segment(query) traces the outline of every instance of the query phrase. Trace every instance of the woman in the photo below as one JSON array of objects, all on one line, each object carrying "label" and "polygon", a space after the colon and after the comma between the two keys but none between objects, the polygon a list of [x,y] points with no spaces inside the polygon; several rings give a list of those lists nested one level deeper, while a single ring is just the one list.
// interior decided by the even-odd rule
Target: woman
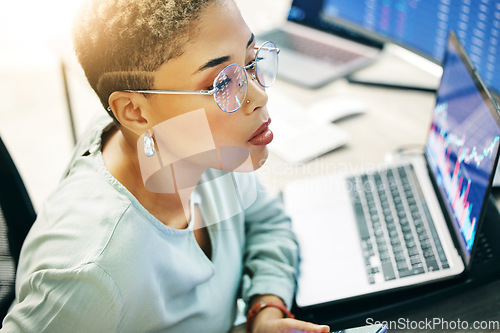
[{"label": "woman", "polygon": [[2,331],[119,332],[165,331],[170,332],[224,332],[230,330],[236,314],[236,299],[241,296],[250,310],[248,330],[252,332],[329,332],[329,328],[287,318],[293,295],[297,263],[297,245],[288,220],[277,200],[268,196],[251,172],[261,166],[268,156],[267,144],[272,140],[265,88],[275,79],[277,50],[273,43],[264,44],[256,54],[254,38],[232,0],[162,1],[93,0],[83,9],[74,29],[75,50],[90,83],[111,117],[98,119],[79,142],[67,173],[57,190],[46,202],[24,244],[18,270],[15,301],[3,324]]}]

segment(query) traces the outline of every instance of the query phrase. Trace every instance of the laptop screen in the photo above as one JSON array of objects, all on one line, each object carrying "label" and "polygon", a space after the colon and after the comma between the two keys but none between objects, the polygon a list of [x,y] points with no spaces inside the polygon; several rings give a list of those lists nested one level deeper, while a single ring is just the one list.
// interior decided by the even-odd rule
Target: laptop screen
[{"label": "laptop screen", "polygon": [[498,112],[487,92],[453,33],[448,39],[446,56],[443,65],[443,72],[425,152],[427,159],[444,201],[451,216],[454,227],[462,246],[466,261],[469,260],[478,225],[488,199],[489,187],[492,180],[499,147],[500,134]]}]

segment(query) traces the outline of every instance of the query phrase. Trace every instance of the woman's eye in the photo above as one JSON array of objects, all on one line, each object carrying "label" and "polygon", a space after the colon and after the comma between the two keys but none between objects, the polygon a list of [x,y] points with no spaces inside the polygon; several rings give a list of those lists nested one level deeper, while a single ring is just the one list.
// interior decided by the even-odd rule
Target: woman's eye
[{"label": "woman's eye", "polygon": [[246,63],[246,67],[252,65],[254,65],[256,61],[256,56],[257,56],[256,52],[253,51],[249,56],[250,60]]},{"label": "woman's eye", "polygon": [[254,71],[256,66],[256,61],[254,58],[253,60],[247,63],[245,67],[248,69],[246,70]]},{"label": "woman's eye", "polygon": [[229,85],[232,80],[230,77],[226,76],[221,80],[217,82],[215,86],[213,85],[210,86],[206,89],[210,91],[214,89],[220,90],[224,88],[225,86]]},{"label": "woman's eye", "polygon": [[224,79],[217,83],[216,87],[218,90],[222,89],[229,84],[232,80],[230,77],[225,77]]}]

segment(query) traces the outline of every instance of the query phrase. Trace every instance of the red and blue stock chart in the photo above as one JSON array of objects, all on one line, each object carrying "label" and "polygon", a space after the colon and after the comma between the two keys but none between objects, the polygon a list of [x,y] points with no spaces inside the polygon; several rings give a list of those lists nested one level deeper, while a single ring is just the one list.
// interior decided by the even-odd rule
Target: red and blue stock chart
[{"label": "red and blue stock chart", "polygon": [[443,75],[426,147],[426,155],[441,192],[446,202],[468,251],[472,249],[478,222],[489,182],[498,150],[500,138],[500,130],[484,97],[456,52],[449,52],[446,68]]},{"label": "red and blue stock chart", "polygon": [[439,176],[438,181],[444,190],[453,212],[469,251],[472,247],[480,210],[484,197],[489,177],[499,141],[500,136],[483,140],[479,145],[475,145],[472,139],[468,141],[466,135],[459,137],[447,129],[448,104],[444,103],[438,106],[436,121],[432,124],[429,136],[429,147],[435,148],[427,150],[433,154]]}]

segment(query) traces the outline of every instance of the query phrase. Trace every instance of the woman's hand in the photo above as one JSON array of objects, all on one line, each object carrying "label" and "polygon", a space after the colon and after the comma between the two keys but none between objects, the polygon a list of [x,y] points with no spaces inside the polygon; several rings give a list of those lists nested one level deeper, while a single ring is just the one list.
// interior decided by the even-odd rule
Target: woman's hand
[{"label": "woman's hand", "polygon": [[[258,312],[252,325],[251,333],[326,333],[330,333],[330,328],[326,325],[319,325],[290,318],[283,318],[283,314],[281,310],[275,307],[266,307]],[[254,297],[252,304],[262,301],[266,301],[284,304],[282,300],[278,297],[273,295],[262,295]]]},{"label": "woman's hand", "polygon": [[329,333],[330,331],[329,327],[325,325],[318,325],[311,323],[289,318],[282,318],[280,319],[271,319],[263,321],[260,321],[258,325],[254,325],[253,333],[300,333],[304,332],[309,333]]}]

